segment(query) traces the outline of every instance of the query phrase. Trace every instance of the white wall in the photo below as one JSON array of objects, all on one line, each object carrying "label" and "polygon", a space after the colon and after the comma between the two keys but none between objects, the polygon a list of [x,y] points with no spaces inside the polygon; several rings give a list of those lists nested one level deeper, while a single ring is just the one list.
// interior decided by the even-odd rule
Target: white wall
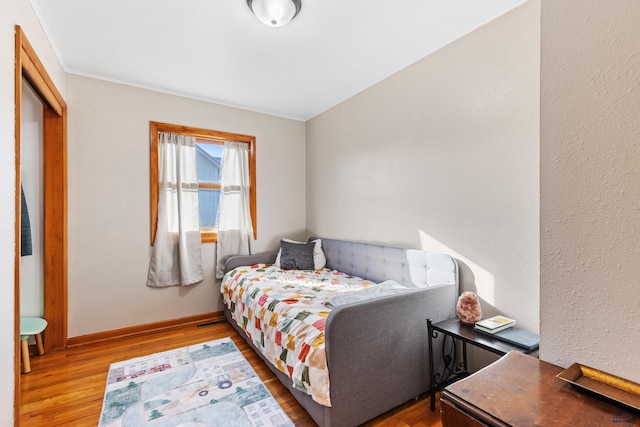
[{"label": "white wall", "polygon": [[262,251],[275,248],[281,235],[295,235],[305,231],[304,123],[159,93],[75,75],[68,75],[69,133],[68,147],[69,159],[69,337],[222,310],[218,283],[214,283],[215,244],[206,244],[203,248],[203,264],[206,278],[202,283],[188,287],[152,288],[146,286],[150,248],[149,165],[149,121],[155,121],[256,136],[258,236],[255,249]]},{"label": "white wall", "polygon": [[27,84],[23,83],[22,88],[21,137],[21,181],[24,191],[31,228],[32,248],[32,255],[20,257],[20,316],[42,317],[44,312],[44,299],[43,284],[44,276],[43,225],[44,221],[43,202],[43,104]]},{"label": "white wall", "polygon": [[448,252],[460,261],[463,290],[478,291],[486,315],[499,311],[516,319],[521,327],[537,332],[539,320],[539,29],[540,1],[531,1],[311,120],[307,126],[307,223],[310,234],[376,242]]},{"label": "white wall", "polygon": [[640,36],[640,3],[634,0],[599,1],[595,0],[545,1],[542,8],[541,109],[541,358],[563,366],[578,362],[640,383],[640,342],[637,337],[640,324],[640,294],[638,290],[640,246],[640,58],[638,51]]},{"label": "white wall", "polygon": [[[21,26],[40,57],[63,97],[65,93],[65,76],[28,0],[9,0],[3,2],[0,17],[0,183],[0,204],[3,208],[0,215],[0,294],[0,349],[12,349],[14,345],[14,270],[15,248],[15,146],[14,138],[15,120],[14,76],[15,62],[14,42],[15,38],[14,26],[17,24]],[[0,357],[0,425],[13,425],[14,363],[14,354],[10,351],[1,351]]]}]

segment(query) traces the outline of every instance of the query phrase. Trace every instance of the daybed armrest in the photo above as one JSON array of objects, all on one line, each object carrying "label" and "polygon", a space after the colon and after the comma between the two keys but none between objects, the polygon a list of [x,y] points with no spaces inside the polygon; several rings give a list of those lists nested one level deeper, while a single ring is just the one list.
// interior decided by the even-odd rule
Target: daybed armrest
[{"label": "daybed armrest", "polygon": [[244,266],[248,266],[261,263],[264,264],[273,264],[277,256],[277,252],[266,252],[262,253],[248,255],[242,255],[232,256],[228,258],[225,264],[224,272],[226,273],[231,270],[237,267]]},{"label": "daybed armrest", "polygon": [[[337,404],[332,409],[343,413],[335,414],[336,419],[348,419],[344,425],[356,425],[365,420],[351,419],[356,413],[373,414],[390,409],[427,391],[430,387],[427,318],[439,321],[455,316],[454,309],[457,299],[456,286],[452,284],[435,286],[365,301],[340,306],[333,310],[327,320],[325,329],[327,362],[330,376],[332,402],[349,401],[347,409]],[[437,345],[441,347],[441,340],[437,340]]]}]

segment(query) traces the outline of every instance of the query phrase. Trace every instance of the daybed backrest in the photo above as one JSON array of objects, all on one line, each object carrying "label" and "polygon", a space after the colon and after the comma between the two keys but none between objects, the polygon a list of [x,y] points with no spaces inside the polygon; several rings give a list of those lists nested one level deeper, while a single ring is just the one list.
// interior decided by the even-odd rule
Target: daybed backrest
[{"label": "daybed backrest", "polygon": [[406,286],[411,286],[408,269],[404,254],[404,249],[372,244],[322,238],[322,245],[327,261],[326,267],[340,271],[344,273],[364,278],[378,283],[387,280],[394,280]]},{"label": "daybed backrest", "polygon": [[322,245],[327,261],[326,267],[373,281],[377,283],[387,280],[393,280],[407,287],[421,287],[448,284],[458,285],[458,265],[450,255],[422,251],[418,250],[392,247],[374,244],[322,238]]}]

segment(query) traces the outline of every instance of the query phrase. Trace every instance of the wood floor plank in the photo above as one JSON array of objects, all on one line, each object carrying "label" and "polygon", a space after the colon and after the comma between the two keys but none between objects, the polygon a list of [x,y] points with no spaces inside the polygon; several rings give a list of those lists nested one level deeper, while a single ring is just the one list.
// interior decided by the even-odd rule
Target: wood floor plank
[{"label": "wood floor plank", "polygon": [[[54,427],[61,426],[94,427],[98,424],[109,365],[113,363],[216,339],[231,337],[236,345],[272,394],[297,427],[313,427],[317,425],[263,362],[228,323],[224,322],[202,327],[190,326],[174,330],[86,345],[31,358],[31,373],[21,375],[20,427]],[[423,398],[403,405],[365,424],[366,427],[441,427],[439,405],[435,412],[429,411],[429,398]]]}]

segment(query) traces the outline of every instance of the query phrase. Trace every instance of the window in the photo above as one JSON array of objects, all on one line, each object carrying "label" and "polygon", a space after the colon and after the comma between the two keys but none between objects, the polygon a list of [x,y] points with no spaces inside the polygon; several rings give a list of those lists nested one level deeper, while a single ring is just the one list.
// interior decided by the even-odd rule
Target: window
[{"label": "window", "polygon": [[224,141],[240,142],[249,144],[250,205],[254,237],[257,237],[256,215],[255,137],[251,136],[223,132],[155,122],[150,122],[150,175],[151,231],[151,243],[154,243],[157,224],[158,194],[158,158],[159,132],[168,132],[196,137],[196,156],[198,172],[199,190],[200,228],[202,242],[217,242],[217,217],[220,195],[220,170]]},{"label": "window", "polygon": [[198,181],[198,195],[200,226],[201,230],[213,230],[217,229],[218,211],[220,198],[221,182],[221,166],[224,149],[223,142],[219,141],[203,139],[196,139],[196,157]]}]

